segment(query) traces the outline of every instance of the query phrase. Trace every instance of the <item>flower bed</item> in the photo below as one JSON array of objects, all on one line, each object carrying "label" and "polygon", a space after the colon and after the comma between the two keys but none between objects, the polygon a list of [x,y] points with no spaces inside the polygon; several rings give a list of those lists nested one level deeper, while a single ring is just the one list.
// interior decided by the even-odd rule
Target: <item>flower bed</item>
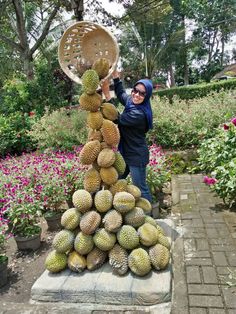
[{"label": "flower bed", "polygon": [[44,154],[39,154],[35,153],[22,155],[21,157],[15,158],[8,157],[0,162],[0,173],[1,177],[0,190],[1,215],[8,218],[10,227],[13,233],[24,235],[29,235],[34,234],[37,218],[45,211],[49,209],[57,211],[65,201],[69,201],[74,191],[82,186],[82,182],[85,168],[80,165],[78,154],[81,148],[80,146],[76,151],[71,153],[57,152],[52,152]]},{"label": "flower bed", "polygon": [[[75,190],[83,187],[83,178],[87,167],[81,166],[78,155],[82,147],[80,146],[73,152],[68,153],[62,152],[50,152],[42,154],[35,153],[29,154],[25,154],[20,157],[8,157],[0,162],[0,174],[1,178],[0,187],[0,217],[7,219],[12,234],[29,235],[35,234],[38,230],[38,217],[50,211],[58,212],[63,204],[67,201],[71,207],[71,197]],[[150,148],[150,162],[147,168],[147,182],[155,200],[156,196],[156,191],[161,189],[164,183],[169,180],[169,173],[166,168],[165,157],[160,147],[154,144]]]},{"label": "flower bed", "polygon": [[236,134],[236,118],[232,118],[231,121],[220,126],[217,131],[216,136],[203,142],[199,149],[199,157],[198,161],[200,170],[205,171],[207,175],[204,178],[204,182],[212,188],[230,207],[236,203]]}]

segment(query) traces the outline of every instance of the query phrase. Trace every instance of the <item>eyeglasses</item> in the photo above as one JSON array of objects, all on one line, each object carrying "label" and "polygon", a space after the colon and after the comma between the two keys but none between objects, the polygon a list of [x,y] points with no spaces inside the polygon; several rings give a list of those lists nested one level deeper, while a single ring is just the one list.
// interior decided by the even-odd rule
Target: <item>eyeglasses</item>
[{"label": "eyeglasses", "polygon": [[135,87],[132,89],[132,91],[134,94],[138,94],[139,96],[144,98],[146,96],[146,92],[141,91]]}]

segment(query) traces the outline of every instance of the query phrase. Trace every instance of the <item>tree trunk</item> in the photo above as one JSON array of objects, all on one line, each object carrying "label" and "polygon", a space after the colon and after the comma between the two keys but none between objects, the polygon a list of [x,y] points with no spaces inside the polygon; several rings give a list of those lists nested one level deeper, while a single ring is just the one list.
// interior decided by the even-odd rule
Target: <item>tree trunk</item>
[{"label": "tree trunk", "polygon": [[174,75],[173,67],[171,63],[169,67],[170,82],[170,87],[172,87],[176,86]]},{"label": "tree trunk", "polygon": [[83,19],[83,13],[84,9],[83,0],[72,0],[71,2],[71,6],[74,11],[74,13],[76,21],[82,21]]},{"label": "tree trunk", "polygon": [[222,48],[221,55],[220,65],[223,66],[224,58],[223,60],[224,56],[225,44],[224,36],[222,36],[221,40],[222,44]]},{"label": "tree trunk", "polygon": [[28,80],[33,80],[34,78],[33,60],[32,56],[26,53],[24,53],[23,55],[22,53],[23,66],[24,72]]},{"label": "tree trunk", "polygon": [[185,18],[182,14],[182,26],[184,31],[183,34],[183,58],[184,74],[184,85],[188,85],[189,83],[189,72],[188,61],[186,40],[186,31],[185,22]]}]

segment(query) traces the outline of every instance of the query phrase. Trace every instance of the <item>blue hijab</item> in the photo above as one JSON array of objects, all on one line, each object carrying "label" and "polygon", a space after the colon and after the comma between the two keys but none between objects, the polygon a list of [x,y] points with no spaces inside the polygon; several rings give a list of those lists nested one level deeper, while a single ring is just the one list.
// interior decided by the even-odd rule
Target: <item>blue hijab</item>
[{"label": "blue hijab", "polygon": [[142,110],[144,113],[146,117],[147,121],[147,131],[153,128],[153,118],[151,106],[150,101],[150,99],[152,95],[153,87],[151,81],[147,79],[141,79],[135,83],[134,87],[139,84],[143,84],[146,90],[146,95],[143,102],[141,104],[137,105],[133,104],[132,99],[133,98],[129,97],[124,110],[126,112],[130,111],[135,108],[135,109]]}]

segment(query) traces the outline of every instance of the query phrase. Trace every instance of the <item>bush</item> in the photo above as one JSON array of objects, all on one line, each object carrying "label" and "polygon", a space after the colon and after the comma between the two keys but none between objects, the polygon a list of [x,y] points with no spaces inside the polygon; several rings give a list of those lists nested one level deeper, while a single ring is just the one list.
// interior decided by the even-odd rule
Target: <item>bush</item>
[{"label": "bush", "polygon": [[212,137],[215,133],[215,128],[226,119],[230,119],[235,114],[236,108],[236,101],[235,103],[236,91],[223,91],[219,93],[213,93],[206,97],[199,99],[194,99],[190,103],[175,97],[172,104],[169,103],[167,99],[160,99],[156,98],[152,101],[153,115],[154,117],[153,130],[148,133],[149,144],[153,142],[165,148],[187,148],[199,145],[203,139]]},{"label": "bush", "polygon": [[44,116],[37,122],[33,126],[29,134],[32,140],[36,141],[39,149],[42,150],[48,149],[61,150],[73,150],[73,147],[77,145],[84,144],[87,138],[86,119],[86,112],[84,111],[74,109],[70,111],[63,108],[55,111],[51,113],[47,110]]},{"label": "bush", "polygon": [[3,157],[9,154],[20,154],[24,151],[29,151],[35,148],[33,141],[32,142],[27,132],[30,130],[31,124],[30,117],[24,115],[20,112],[16,112],[9,115],[10,116],[5,116],[0,114],[0,139],[1,137],[0,146],[0,156]]},{"label": "bush", "polygon": [[181,99],[189,100],[191,99],[200,98],[204,97],[213,92],[219,92],[223,90],[236,89],[236,79],[231,79],[229,80],[216,82],[212,83],[197,85],[186,86],[178,87],[157,91],[158,96],[162,98],[164,97],[166,98],[172,103],[174,96],[178,96]]},{"label": "bush", "polygon": [[6,115],[12,114],[17,111],[20,111],[24,113],[28,113],[32,111],[36,111],[38,115],[43,115],[46,107],[51,111],[67,105],[68,103],[64,98],[64,93],[63,95],[64,87],[63,82],[56,84],[53,74],[52,69],[47,67],[47,65],[43,64],[36,67],[35,79],[31,81],[27,81],[24,77],[6,81],[1,91],[1,105],[0,112]]},{"label": "bush", "polygon": [[235,203],[236,199],[236,117],[230,123],[222,125],[218,128],[216,135],[212,138],[204,141],[200,147],[198,152],[199,156],[198,160],[199,164],[198,168],[201,170],[206,172],[211,177],[205,177],[205,183],[209,184],[216,193],[227,203],[231,206]]}]

